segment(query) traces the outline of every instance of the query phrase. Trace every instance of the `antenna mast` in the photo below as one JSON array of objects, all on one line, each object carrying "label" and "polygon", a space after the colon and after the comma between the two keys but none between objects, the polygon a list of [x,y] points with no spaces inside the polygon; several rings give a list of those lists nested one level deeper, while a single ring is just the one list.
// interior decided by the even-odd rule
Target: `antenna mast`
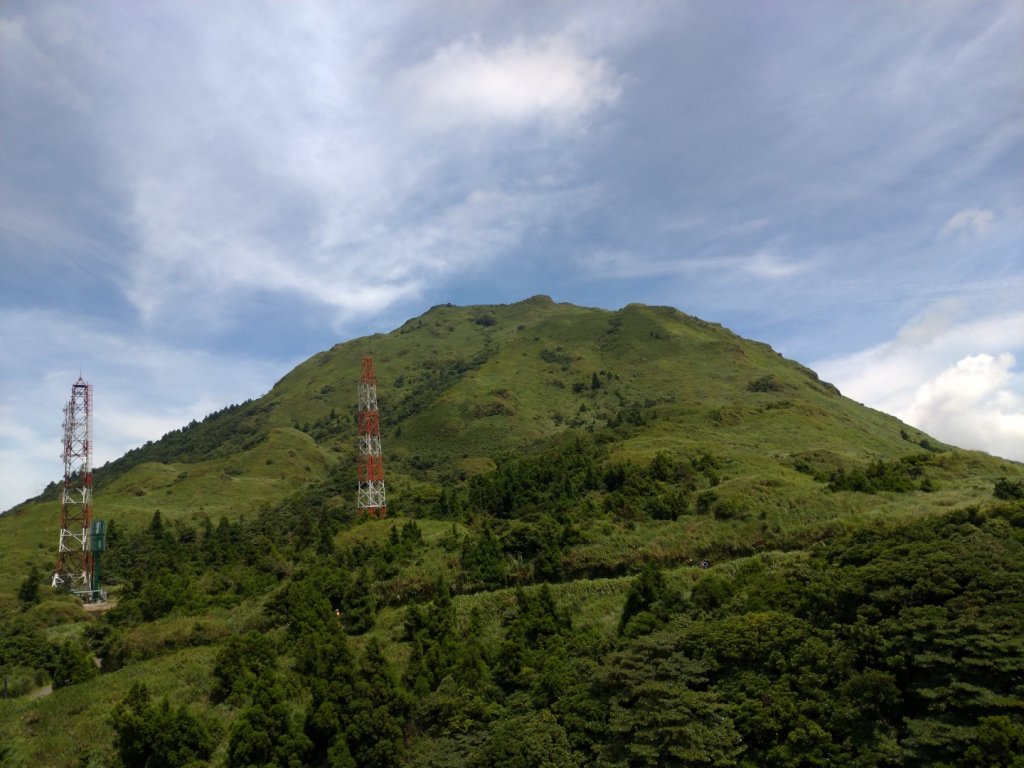
[{"label": "antenna mast", "polygon": [[358,484],[357,501],[357,516],[367,515],[379,519],[385,518],[387,510],[385,492],[383,461],[381,454],[381,446],[379,413],[377,404],[376,381],[372,356],[365,356],[362,363],[362,373],[358,387],[358,407],[359,461],[357,471]]},{"label": "antenna mast", "polygon": [[92,597],[93,553],[89,545],[89,536],[92,519],[92,496],[93,484],[92,461],[92,385],[86,383],[81,376],[72,386],[71,397],[64,409],[63,444],[64,475],[62,497],[61,527],[57,561],[51,587],[67,589],[76,593],[88,593]]}]

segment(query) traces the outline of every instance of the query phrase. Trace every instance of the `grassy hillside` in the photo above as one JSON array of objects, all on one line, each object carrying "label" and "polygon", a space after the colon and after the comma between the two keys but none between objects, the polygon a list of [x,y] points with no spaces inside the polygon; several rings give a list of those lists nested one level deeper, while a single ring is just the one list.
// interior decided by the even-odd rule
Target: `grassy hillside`
[{"label": "grassy hillside", "polygon": [[[804,367],[759,344],[673,309],[632,305],[613,313],[534,298],[511,306],[435,307],[393,331],[340,344],[299,365],[260,399],[229,407],[129,453],[96,472],[96,514],[112,525],[104,565],[115,608],[91,613],[42,586],[54,555],[58,506],[52,490],[0,517],[0,669],[15,697],[0,704],[0,765],[137,765],[162,733],[174,733],[171,765],[287,765],[289,755],[311,765],[618,765],[977,765],[972,747],[983,743],[991,765],[1009,765],[1024,748],[1024,650],[1018,640],[1024,614],[1024,466],[944,445],[887,415],[852,402]],[[389,520],[354,521],[356,379],[366,353],[375,359],[389,493]],[[54,693],[33,698],[51,680]]]},{"label": "grassy hillside", "polygon": [[[495,468],[495,459],[509,452],[536,450],[566,432],[600,436],[607,449],[603,461],[648,461],[660,450],[677,455],[710,453],[718,464],[715,494],[720,507],[732,505],[757,513],[814,523],[887,505],[884,499],[823,496],[821,488],[834,472],[921,453],[940,453],[945,446],[888,416],[848,400],[806,368],[718,326],[665,307],[628,306],[616,312],[558,304],[542,296],[511,305],[466,307],[438,306],[392,332],[350,341],[318,354],[288,373],[263,398],[220,410],[96,470],[96,516],[131,527],[143,526],[157,509],[169,521],[251,517],[261,505],[277,503],[309,484],[322,483],[333,471],[354,473],[356,384],[363,355],[375,356],[391,510],[416,515],[436,500],[442,487]],[[10,589],[32,564],[50,568],[59,508],[56,487],[0,518],[0,526],[18,534],[1,538],[0,583]],[[989,496],[994,479],[1015,471],[1014,465],[959,451],[955,459],[946,453],[943,467],[927,469],[938,479],[923,508],[939,508]]]}]

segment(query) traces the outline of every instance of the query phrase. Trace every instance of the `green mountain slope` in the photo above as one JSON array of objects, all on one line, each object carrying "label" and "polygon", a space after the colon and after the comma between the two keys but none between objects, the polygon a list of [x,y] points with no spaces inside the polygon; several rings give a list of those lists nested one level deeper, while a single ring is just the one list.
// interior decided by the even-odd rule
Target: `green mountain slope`
[{"label": "green mountain slope", "polygon": [[[356,383],[364,354],[373,355],[376,365],[391,514],[427,515],[445,488],[495,469],[498,458],[551,449],[562,435],[578,435],[599,440],[600,465],[649,462],[659,451],[690,461],[705,454],[714,462],[713,485],[705,475],[690,483],[685,504],[718,515],[692,520],[684,535],[678,527],[631,543],[636,548],[658,539],[676,560],[708,552],[710,537],[724,540],[818,535],[853,515],[922,512],[989,497],[994,480],[1017,471],[1013,465],[971,452],[942,453],[943,445],[893,418],[850,401],[803,366],[783,358],[768,347],[671,308],[631,305],[615,312],[556,303],[541,295],[513,305],[433,308],[390,333],[352,340],[316,355],[287,374],[262,398],[222,409],[96,470],[96,516],[133,528],[143,526],[158,509],[166,520],[243,519],[308,487],[333,482],[345,491],[332,499],[333,506],[353,512],[353,493],[346,479],[355,477]],[[0,582],[12,586],[32,565],[47,570],[59,511],[55,485],[46,494],[0,518],[10,535],[0,537]],[[936,459],[918,469],[931,494],[828,494],[823,485],[835,474],[922,454]],[[577,552],[581,572],[595,559],[602,570],[623,559],[598,542]],[[102,413],[97,413],[97,434],[102,434]]]},{"label": "green mountain slope", "polygon": [[433,479],[451,472],[480,471],[497,453],[532,445],[570,429],[590,431],[618,427],[616,453],[648,455],[659,449],[711,445],[745,465],[808,464],[820,469],[912,454],[927,437],[887,416],[852,403],[806,368],[784,359],[767,347],[672,309],[631,305],[617,312],[580,308],[537,297],[511,306],[437,307],[388,334],[354,340],[318,354],[294,369],[261,399],[225,409],[97,470],[97,497],[116,511],[159,507],[166,513],[195,510],[199,496],[207,510],[243,515],[258,499],[276,500],[307,481],[322,478],[333,463],[352,461],[355,432],[355,385],[363,354],[375,356],[388,473],[399,478]]},{"label": "green mountain slope", "polygon": [[[104,568],[116,607],[100,618],[41,585],[52,562],[58,511],[54,489],[0,517],[0,666],[18,697],[0,704],[0,763],[15,765],[119,765],[148,738],[172,731],[184,765],[287,765],[287,754],[311,765],[828,765],[975,764],[971,744],[1011,756],[1024,751],[1024,649],[1020,583],[1024,584],[1024,466],[955,448],[848,399],[804,367],[723,328],[668,308],[630,305],[614,313],[533,298],[514,305],[434,308],[393,331],[340,344],[297,366],[260,399],[232,406],[129,453],[96,471],[96,514],[112,525]],[[354,520],[356,381],[366,354],[375,357],[389,495],[388,521]],[[39,700],[23,695],[50,679],[59,689]],[[92,676],[88,655],[103,658],[103,675]],[[259,742],[279,744],[261,757],[252,752]],[[161,709],[163,695],[188,710]]]}]

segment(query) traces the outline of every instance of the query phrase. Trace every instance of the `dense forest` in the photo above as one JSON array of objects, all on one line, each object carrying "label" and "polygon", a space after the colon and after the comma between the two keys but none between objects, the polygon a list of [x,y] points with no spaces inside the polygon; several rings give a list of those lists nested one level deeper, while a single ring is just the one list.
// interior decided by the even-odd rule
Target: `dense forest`
[{"label": "dense forest", "polygon": [[[626,567],[616,624],[610,633],[573,617],[558,586],[575,577],[562,554],[587,535],[584,518],[628,528],[620,509],[635,504],[631,517],[696,515],[683,501],[712,471],[705,455],[682,464],[661,453],[648,465],[598,469],[601,447],[576,440],[569,448],[505,464],[444,496],[422,518],[354,523],[327,503],[338,489],[326,482],[242,522],[167,525],[157,512],[141,531],[109,530],[108,578],[123,589],[117,606],[82,631],[83,646],[52,643],[29,617],[40,597],[39,574],[28,574],[19,592],[20,612],[3,620],[0,653],[15,689],[48,672],[55,687],[79,684],[97,674],[89,656],[102,658],[104,676],[172,648],[152,645],[132,628],[176,613],[190,616],[255,600],[261,607],[246,631],[222,637],[198,622],[174,644],[215,647],[206,702],[189,706],[150,694],[145,683],[136,683],[109,715],[112,742],[82,753],[83,765],[186,766],[222,753],[225,766],[375,765],[716,766],[1019,765],[1024,753],[1024,638],[1024,502],[1000,500],[899,525],[881,524],[830,538],[809,551],[768,549],[722,565],[635,561]],[[448,579],[399,585],[404,566],[427,553],[420,524],[452,522],[436,545],[452,563]],[[335,547],[338,532],[370,526],[387,527],[380,542]],[[399,609],[401,621],[389,642],[367,634],[382,609]],[[597,511],[583,502],[598,488],[607,502]]]}]

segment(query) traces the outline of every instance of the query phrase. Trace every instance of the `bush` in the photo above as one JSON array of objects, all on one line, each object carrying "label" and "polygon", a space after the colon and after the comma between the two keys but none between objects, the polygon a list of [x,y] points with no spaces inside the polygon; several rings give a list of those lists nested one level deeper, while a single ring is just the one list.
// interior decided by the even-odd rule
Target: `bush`
[{"label": "bush", "polygon": [[91,655],[68,640],[60,646],[55,656],[53,671],[53,685],[55,689],[82,682],[96,676],[98,670]]},{"label": "bush", "polygon": [[41,574],[39,570],[36,566],[32,566],[28,574],[18,590],[18,600],[25,606],[30,606],[36,604],[40,601],[40,588]]},{"label": "bush", "polygon": [[261,633],[253,631],[245,635],[236,635],[229,638],[218,652],[212,672],[214,679],[211,697],[214,701],[222,701],[237,697],[252,690],[257,680],[262,676],[273,671],[277,661],[277,650],[272,639]]},{"label": "bush", "polygon": [[153,704],[145,684],[137,683],[132,686],[127,696],[112,712],[110,723],[115,732],[115,746],[124,768],[181,768],[209,759],[217,743],[216,730],[189,712],[184,706],[173,710],[165,697],[160,704]]},{"label": "bush", "polygon": [[652,499],[648,504],[648,511],[652,518],[658,520],[675,520],[679,517],[689,513],[690,509],[689,497],[688,493],[682,490],[675,490]]},{"label": "bush", "polygon": [[574,768],[581,764],[581,756],[573,750],[564,728],[550,711],[542,710],[541,712],[507,718],[493,723],[489,729],[487,741],[473,757],[472,766],[542,766],[546,768]]},{"label": "bush", "polygon": [[919,454],[889,462],[877,461],[873,462],[866,468],[847,471],[841,468],[831,476],[828,488],[832,491],[852,491],[873,494],[883,491],[898,492],[908,492],[921,487],[923,473],[922,466],[930,463],[933,459],[927,454]]},{"label": "bush", "polygon": [[773,375],[769,374],[750,382],[746,389],[751,392],[771,392],[780,391],[781,387],[775,379]]},{"label": "bush", "polygon": [[302,765],[302,757],[312,746],[292,718],[287,705],[284,692],[272,677],[262,677],[257,681],[253,694],[253,702],[236,721],[231,734],[228,750],[227,765],[231,768],[248,768],[252,766],[270,766],[274,768],[285,768]]},{"label": "bush", "polygon": [[[46,674],[41,670],[23,666],[5,667],[2,673],[3,681],[3,689],[8,697],[17,697],[26,695],[46,682]],[[0,765],[3,765],[2,759]]]},{"label": "bush", "polygon": [[1011,482],[1007,478],[1003,477],[995,482],[993,494],[996,498],[1009,501],[1014,500],[1024,499],[1024,481]]},{"label": "bush", "polygon": [[26,611],[26,617],[39,627],[50,627],[77,622],[93,622],[93,617],[82,610],[77,598],[61,597],[62,598],[44,600]]},{"label": "bush", "polygon": [[0,622],[0,670],[9,668],[26,667],[37,670],[49,669],[53,668],[54,650],[39,627],[20,616]]},{"label": "bush", "polygon": [[619,634],[626,634],[627,628],[634,619],[639,622],[630,634],[636,635],[652,631],[667,618],[670,604],[675,601],[675,595],[668,588],[661,572],[654,564],[648,564],[631,586],[626,598],[618,627]]}]

